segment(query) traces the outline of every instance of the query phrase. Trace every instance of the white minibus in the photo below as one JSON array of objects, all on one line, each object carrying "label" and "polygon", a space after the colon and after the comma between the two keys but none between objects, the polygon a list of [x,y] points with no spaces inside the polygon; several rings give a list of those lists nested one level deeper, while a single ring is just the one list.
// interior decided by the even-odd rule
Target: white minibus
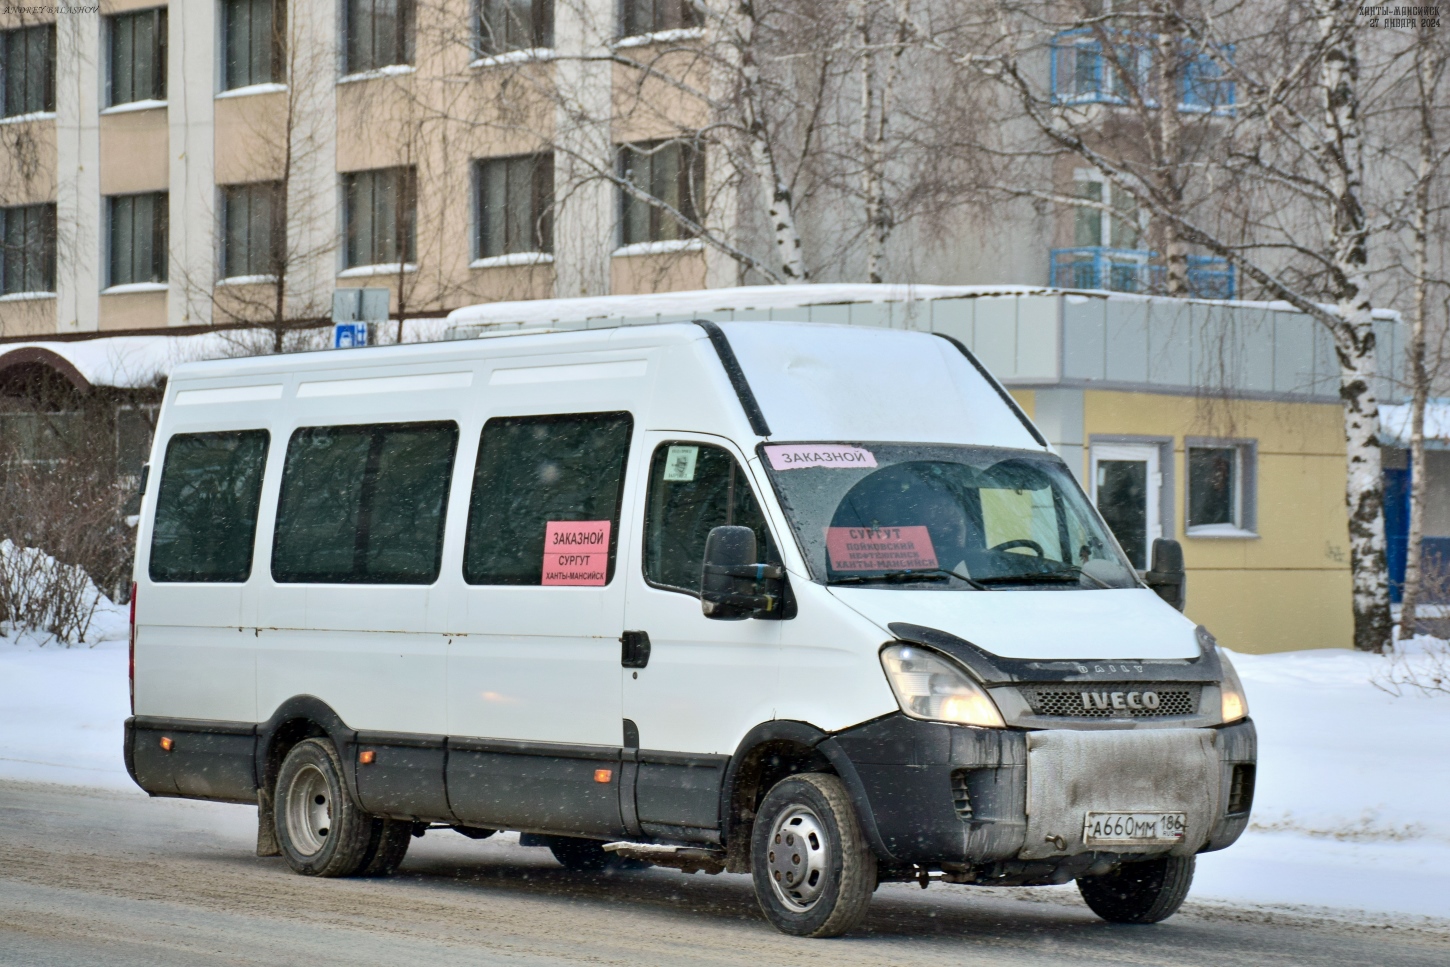
[{"label": "white minibus", "polygon": [[1180,614],[1185,582],[1179,545],[1160,540],[1147,573],[1136,573],[1068,468],[1003,389],[960,343],[928,333],[803,323],[702,321],[500,336],[434,343],[211,361],[178,366],[167,383],[144,487],[132,604],[132,701],[124,749],[131,777],[149,794],[255,804],[259,855],[281,855],[297,873],[327,877],[389,874],[417,834],[447,826],[475,839],[508,829],[575,870],[663,867],[750,874],[764,915],[787,934],[830,937],[858,925],[881,881],[1019,886],[1076,882],[1090,908],[1112,922],[1156,922],[1174,913],[1188,892],[1197,854],[1231,845],[1249,822],[1257,745],[1240,682],[1211,635]]}]

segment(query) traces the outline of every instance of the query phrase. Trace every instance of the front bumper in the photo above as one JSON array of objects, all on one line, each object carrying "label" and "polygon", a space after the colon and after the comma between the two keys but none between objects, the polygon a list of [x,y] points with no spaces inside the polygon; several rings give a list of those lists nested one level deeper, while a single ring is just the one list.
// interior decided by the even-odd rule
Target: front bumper
[{"label": "front bumper", "polygon": [[1081,841],[1082,814],[1089,809],[1185,809],[1191,822],[1188,839],[1178,847],[1135,847],[1119,852],[1203,852],[1231,846],[1247,826],[1252,799],[1257,734],[1251,720],[1211,729],[1175,729],[1108,732],[991,730],[922,722],[897,713],[836,735],[831,740],[854,764],[889,866],[955,870],[1025,862],[1044,870],[1090,863],[1095,853]]}]

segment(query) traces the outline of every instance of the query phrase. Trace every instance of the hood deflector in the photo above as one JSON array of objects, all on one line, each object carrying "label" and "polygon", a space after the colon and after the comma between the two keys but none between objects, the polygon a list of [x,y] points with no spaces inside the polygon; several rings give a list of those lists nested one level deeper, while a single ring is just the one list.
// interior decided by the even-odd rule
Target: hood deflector
[{"label": "hood deflector", "polygon": [[937,629],[901,622],[892,622],[887,627],[898,640],[920,645],[944,653],[964,665],[982,682],[989,685],[1023,682],[1080,682],[1115,681],[1156,682],[1161,681],[1214,683],[1221,679],[1220,663],[1216,652],[1210,647],[1200,646],[1200,655],[1189,659],[1094,659],[1050,660],[1009,659],[996,656],[965,639]]}]

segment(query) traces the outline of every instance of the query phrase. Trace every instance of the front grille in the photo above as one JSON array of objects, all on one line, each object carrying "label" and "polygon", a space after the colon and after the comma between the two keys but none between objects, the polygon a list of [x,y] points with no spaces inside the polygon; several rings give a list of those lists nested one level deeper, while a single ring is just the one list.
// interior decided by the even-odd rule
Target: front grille
[{"label": "front grille", "polygon": [[951,783],[954,807],[959,817],[965,820],[973,818],[973,810],[967,783],[967,770],[959,769],[951,772]]},{"label": "front grille", "polygon": [[1201,685],[1170,683],[1165,684],[1120,682],[1110,683],[1095,683],[1071,685],[1023,685],[1021,691],[1035,715],[1057,717],[1094,718],[1152,718],[1193,715],[1198,711]]}]

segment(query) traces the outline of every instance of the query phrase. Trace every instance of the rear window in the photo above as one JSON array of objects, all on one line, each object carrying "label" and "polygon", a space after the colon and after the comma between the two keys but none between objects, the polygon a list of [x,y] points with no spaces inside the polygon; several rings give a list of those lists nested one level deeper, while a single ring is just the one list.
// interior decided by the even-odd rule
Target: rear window
[{"label": "rear window", "polygon": [[464,579],[471,584],[512,585],[606,585],[613,577],[617,547],[619,515],[633,419],[625,412],[553,416],[494,418],[484,425],[475,473],[464,555]]},{"label": "rear window", "polygon": [[266,430],[237,431],[175,435],[168,441],[158,493],[148,572],[152,582],[245,582],[251,571],[260,494],[269,440]]},{"label": "rear window", "polygon": [[282,583],[432,584],[440,572],[447,499],[458,438],[458,426],[450,422],[299,428],[288,443],[280,495],[272,559],[272,578]]}]

